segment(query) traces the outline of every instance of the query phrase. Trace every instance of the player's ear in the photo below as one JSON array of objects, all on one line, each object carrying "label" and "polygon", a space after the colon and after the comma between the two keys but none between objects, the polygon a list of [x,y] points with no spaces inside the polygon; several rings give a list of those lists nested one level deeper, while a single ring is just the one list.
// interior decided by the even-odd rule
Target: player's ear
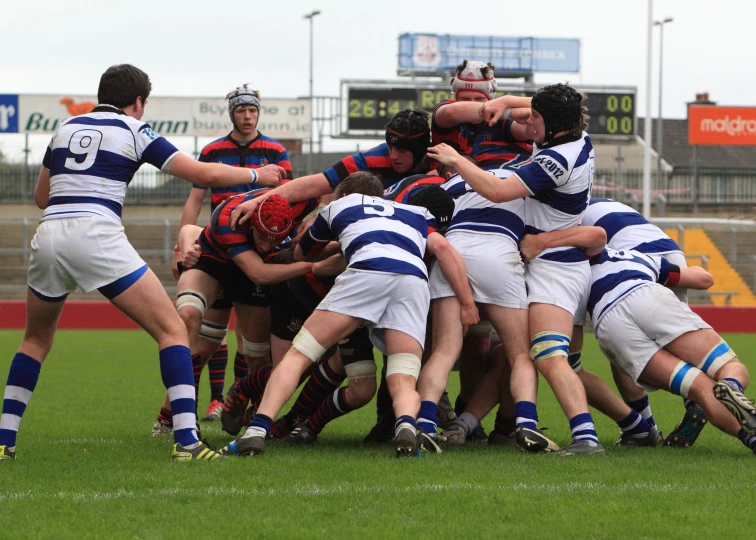
[{"label": "player's ear", "polygon": [[446,172],[444,175],[446,180],[447,180],[453,176],[454,175],[450,172]]}]

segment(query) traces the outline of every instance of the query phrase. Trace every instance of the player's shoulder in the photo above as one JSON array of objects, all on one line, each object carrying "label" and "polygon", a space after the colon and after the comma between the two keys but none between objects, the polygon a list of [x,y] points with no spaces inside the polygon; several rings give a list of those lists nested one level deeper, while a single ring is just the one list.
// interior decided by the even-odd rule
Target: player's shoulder
[{"label": "player's shoulder", "polygon": [[376,156],[388,156],[389,152],[388,143],[383,143],[364,151],[359,153],[367,157]]},{"label": "player's shoulder", "polygon": [[233,148],[236,146],[229,140],[228,136],[223,136],[212,141],[204,146],[201,151],[201,154],[205,155],[212,151],[213,151],[225,148]]},{"label": "player's shoulder", "polygon": [[282,143],[275,139],[271,137],[265,135],[261,133],[259,137],[256,142],[261,146],[266,148],[278,150],[282,152],[286,151],[286,149]]}]

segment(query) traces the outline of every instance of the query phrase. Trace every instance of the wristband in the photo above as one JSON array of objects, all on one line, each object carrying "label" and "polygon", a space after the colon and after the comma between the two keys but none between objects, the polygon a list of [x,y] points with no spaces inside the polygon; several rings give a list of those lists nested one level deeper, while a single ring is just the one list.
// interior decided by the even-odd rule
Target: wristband
[{"label": "wristband", "polygon": [[251,168],[247,169],[249,170],[252,177],[252,184],[257,184],[258,180],[258,174],[255,169]]},{"label": "wristband", "polygon": [[174,253],[179,253],[181,252],[180,247],[178,242],[177,241],[174,247]]},{"label": "wristband", "polygon": [[502,116],[502,119],[505,120],[509,119],[511,115],[511,108],[506,108]]}]

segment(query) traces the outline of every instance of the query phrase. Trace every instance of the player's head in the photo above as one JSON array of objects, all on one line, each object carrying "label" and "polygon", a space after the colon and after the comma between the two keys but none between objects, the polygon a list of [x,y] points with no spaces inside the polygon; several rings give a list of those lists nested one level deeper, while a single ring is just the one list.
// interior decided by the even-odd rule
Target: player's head
[{"label": "player's head", "polygon": [[408,172],[424,161],[431,139],[429,124],[429,116],[427,112],[419,109],[406,109],[393,116],[386,127],[385,139],[389,147],[389,153],[394,171],[401,174]]},{"label": "player's head", "polygon": [[227,94],[229,116],[237,136],[244,138],[253,138],[256,133],[259,116],[260,104],[260,94],[258,90],[253,90],[247,82]]},{"label": "player's head", "polygon": [[151,83],[147,74],[129,63],[110,66],[102,75],[99,83],[97,95],[99,104],[105,104],[114,106],[126,111],[128,115],[141,120],[144,113],[144,107],[151,90]]},{"label": "player's head", "polygon": [[[453,176],[458,172],[456,168],[452,165],[441,164],[437,171],[438,171],[439,176],[447,180]],[[473,156],[467,155],[461,155],[464,159],[478,166],[477,160]]]},{"label": "player's head", "polygon": [[438,231],[444,233],[451,221],[455,206],[453,198],[449,195],[447,191],[436,185],[429,185],[416,190],[410,196],[407,202],[411,205],[423,207],[427,209],[434,217]]},{"label": "player's head", "polygon": [[465,60],[457,67],[455,75],[451,80],[451,86],[453,90],[457,101],[484,102],[496,98],[497,83],[493,73],[495,68],[494,64],[473,60],[471,61]]},{"label": "player's head", "polygon": [[554,138],[558,133],[580,132],[586,129],[587,123],[586,108],[582,106],[583,95],[570,86],[562,83],[543,87],[533,96],[531,103],[532,112],[527,122],[536,132],[534,139],[537,143],[547,142]]},{"label": "player's head", "polygon": [[355,193],[375,197],[382,197],[384,189],[381,180],[377,175],[367,172],[360,171],[351,174],[338,184],[334,192],[336,199]]},{"label": "player's head", "polygon": [[269,251],[287,237],[293,225],[293,213],[289,201],[277,195],[270,195],[262,200],[253,211],[252,218],[252,230],[255,244],[259,252],[265,253]]}]

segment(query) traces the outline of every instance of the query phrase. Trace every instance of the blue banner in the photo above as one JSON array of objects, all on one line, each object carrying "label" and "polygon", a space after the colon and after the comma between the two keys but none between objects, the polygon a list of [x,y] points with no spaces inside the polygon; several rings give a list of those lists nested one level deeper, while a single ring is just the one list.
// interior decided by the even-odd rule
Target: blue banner
[{"label": "blue banner", "polygon": [[18,133],[18,120],[19,114],[18,95],[0,94],[0,133]]},{"label": "blue banner", "polygon": [[580,41],[576,39],[557,39],[525,37],[475,36],[420,34],[401,34],[399,38],[399,72],[406,71],[453,71],[464,60],[476,60],[494,63],[497,72],[518,72],[525,73],[548,72],[578,72],[580,67]]}]

